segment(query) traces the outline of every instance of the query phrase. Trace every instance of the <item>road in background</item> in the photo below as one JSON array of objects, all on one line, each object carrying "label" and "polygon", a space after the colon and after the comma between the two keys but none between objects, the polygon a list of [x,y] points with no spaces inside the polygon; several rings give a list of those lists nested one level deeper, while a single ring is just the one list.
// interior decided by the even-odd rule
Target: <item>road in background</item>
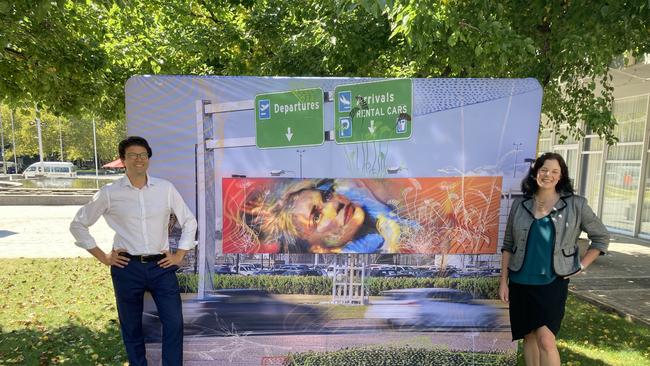
[{"label": "road in background", "polygon": [[[0,258],[55,258],[90,257],[89,253],[75,245],[73,236],[69,232],[68,227],[74,216],[81,206],[0,206]],[[106,251],[112,247],[113,233],[102,217],[90,230],[99,247]]]}]

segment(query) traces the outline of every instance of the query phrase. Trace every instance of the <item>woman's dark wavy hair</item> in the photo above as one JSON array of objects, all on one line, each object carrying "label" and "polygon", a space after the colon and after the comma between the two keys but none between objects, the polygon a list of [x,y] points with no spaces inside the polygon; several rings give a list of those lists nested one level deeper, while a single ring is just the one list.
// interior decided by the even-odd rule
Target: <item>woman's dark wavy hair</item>
[{"label": "woman's dark wavy hair", "polygon": [[524,196],[531,197],[536,193],[539,188],[536,179],[538,171],[544,164],[546,160],[555,160],[559,163],[561,171],[561,177],[555,188],[558,193],[575,193],[568,173],[568,167],[563,157],[559,154],[551,152],[547,152],[538,157],[533,165],[530,169],[528,175],[522,180],[521,187]]}]

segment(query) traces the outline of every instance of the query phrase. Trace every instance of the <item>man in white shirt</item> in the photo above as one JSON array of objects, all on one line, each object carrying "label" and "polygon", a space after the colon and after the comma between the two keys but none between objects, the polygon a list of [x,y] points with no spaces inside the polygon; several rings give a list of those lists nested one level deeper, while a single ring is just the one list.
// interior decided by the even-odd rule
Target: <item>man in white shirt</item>
[{"label": "man in white shirt", "polygon": [[[147,365],[143,332],[142,328],[143,298],[145,291],[149,291],[155,301],[163,328],[162,353],[163,365],[177,366],[182,365],[183,339],[183,324],[181,298],[175,271],[187,251],[193,248],[197,223],[189,209],[178,192],[169,181],[148,176],[147,171],[152,150],[143,137],[131,136],[119,143],[119,155],[126,169],[126,176],[99,190],[90,202],[80,209],[70,225],[70,230],[76,240],[76,245],[87,250],[102,263],[110,266],[122,334],[130,365],[135,366]],[[115,232],[112,251],[105,253],[97,246],[88,229],[103,215],[107,223]],[[169,251],[168,236],[168,224],[171,213],[176,215],[183,231],[175,253]]]}]

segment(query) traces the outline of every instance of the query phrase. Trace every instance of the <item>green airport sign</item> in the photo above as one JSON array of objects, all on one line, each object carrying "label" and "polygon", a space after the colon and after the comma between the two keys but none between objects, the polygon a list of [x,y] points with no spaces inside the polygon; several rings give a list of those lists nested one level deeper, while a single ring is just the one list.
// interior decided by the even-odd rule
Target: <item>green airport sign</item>
[{"label": "green airport sign", "polygon": [[277,148],[318,145],[323,144],[324,140],[324,124],[323,91],[319,88],[312,88],[283,92],[269,93],[256,95],[255,102],[256,130],[256,144],[258,148]]},{"label": "green airport sign", "polygon": [[340,144],[375,141],[407,139],[411,137],[412,127],[411,123],[412,113],[412,79],[391,79],[382,81],[342,85],[337,86],[334,93],[335,99],[335,141]]}]

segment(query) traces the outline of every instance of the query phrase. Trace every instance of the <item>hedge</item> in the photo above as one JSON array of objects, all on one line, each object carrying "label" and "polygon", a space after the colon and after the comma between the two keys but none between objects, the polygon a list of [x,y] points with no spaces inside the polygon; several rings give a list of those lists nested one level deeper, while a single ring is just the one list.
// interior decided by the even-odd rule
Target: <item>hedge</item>
[{"label": "hedge", "polygon": [[[267,275],[253,276],[231,275],[214,275],[214,286],[219,289],[236,288],[259,288],[274,294],[330,295],[332,291],[332,279],[324,276],[277,276]],[[394,289],[409,288],[429,288],[434,287],[453,288],[469,292],[476,298],[483,299],[498,299],[498,279],[493,277],[483,278],[470,277],[464,278],[450,278],[446,277],[432,278],[391,278],[369,277],[365,279],[367,292],[371,296],[378,296],[382,291]],[[198,288],[198,276],[194,274],[178,274],[179,282],[182,289],[186,292],[196,292]]]},{"label": "hedge", "polygon": [[383,349],[366,348],[346,349],[330,352],[309,352],[290,354],[285,361],[284,366],[353,366],[433,366],[484,365],[516,365],[516,353],[493,353],[455,352],[450,350],[403,347],[396,348],[392,347]]}]

